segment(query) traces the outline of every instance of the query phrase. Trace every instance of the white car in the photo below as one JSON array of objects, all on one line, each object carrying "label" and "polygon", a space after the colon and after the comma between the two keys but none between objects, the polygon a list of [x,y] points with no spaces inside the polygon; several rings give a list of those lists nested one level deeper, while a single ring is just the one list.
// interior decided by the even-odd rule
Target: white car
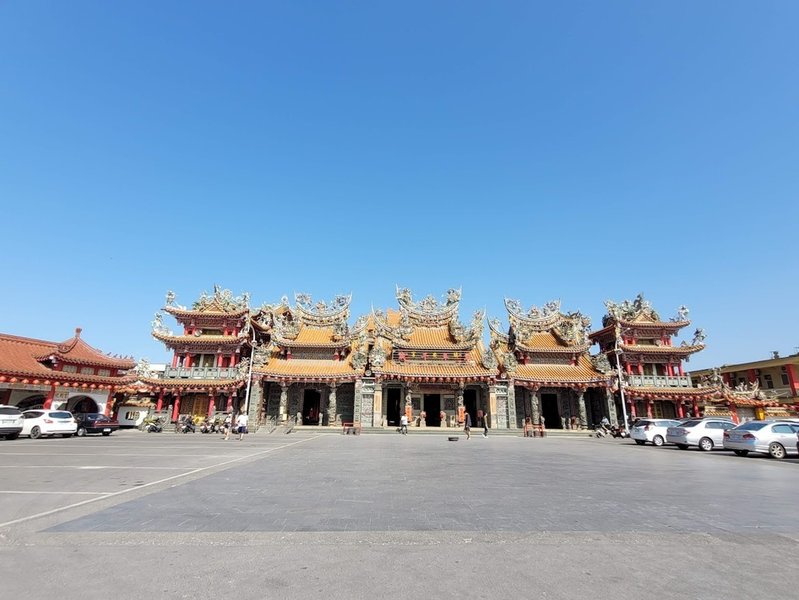
[{"label": "white car", "polygon": [[723,444],[725,449],[731,449],[737,456],[747,456],[750,452],[767,454],[776,459],[782,459],[789,455],[795,455],[799,453],[797,446],[797,434],[799,434],[799,422],[787,421],[772,421],[752,420],[724,433],[724,439]]},{"label": "white car", "polygon": [[23,412],[23,425],[21,433],[22,436],[28,436],[33,439],[37,439],[43,436],[47,436],[60,435],[64,437],[70,437],[76,434],[77,430],[77,423],[71,412],[66,411],[39,409],[34,409]]},{"label": "white car", "polygon": [[656,446],[662,446],[665,442],[668,427],[679,427],[680,421],[669,419],[641,419],[634,424],[630,431],[630,436],[637,444],[642,445],[648,442]]},{"label": "white car", "polygon": [[684,450],[691,446],[697,446],[700,450],[709,451],[715,447],[723,448],[724,432],[737,426],[731,420],[722,418],[705,418],[701,419],[693,419],[686,421],[675,427],[671,427],[667,429],[666,441],[675,444],[679,449]]},{"label": "white car", "polygon": [[20,435],[23,424],[23,418],[21,413],[17,407],[6,405],[0,405],[0,437],[10,440],[14,440]]}]

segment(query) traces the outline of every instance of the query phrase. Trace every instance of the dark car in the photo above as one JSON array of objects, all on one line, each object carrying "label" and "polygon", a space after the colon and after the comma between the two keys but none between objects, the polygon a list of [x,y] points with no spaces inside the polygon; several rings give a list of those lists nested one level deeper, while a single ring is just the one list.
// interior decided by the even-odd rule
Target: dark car
[{"label": "dark car", "polygon": [[91,433],[99,433],[106,436],[119,429],[119,422],[101,413],[83,413],[75,415],[78,424],[77,435],[82,436]]}]

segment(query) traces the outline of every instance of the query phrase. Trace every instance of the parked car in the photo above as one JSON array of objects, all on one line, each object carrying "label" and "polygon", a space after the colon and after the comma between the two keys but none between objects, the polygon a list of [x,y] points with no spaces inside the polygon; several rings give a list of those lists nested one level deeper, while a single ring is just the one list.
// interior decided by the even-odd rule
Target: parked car
[{"label": "parked car", "polygon": [[630,431],[630,436],[637,444],[642,445],[649,442],[656,446],[662,446],[665,442],[666,435],[668,427],[678,427],[681,422],[671,419],[642,419],[637,421]]},{"label": "parked car", "polygon": [[16,406],[0,405],[0,437],[10,440],[18,439],[23,427],[23,419],[21,411]]},{"label": "parked car", "polygon": [[722,448],[724,440],[723,436],[724,432],[735,427],[735,423],[728,419],[720,418],[703,418],[686,421],[675,427],[671,427],[667,429],[666,441],[675,444],[679,449],[684,450],[691,446],[697,446],[700,450],[709,451],[715,447]]},{"label": "parked car", "polygon": [[724,433],[723,445],[725,449],[731,449],[736,455],[746,456],[751,452],[767,454],[776,459],[781,459],[788,455],[799,455],[799,448],[797,442],[797,435],[799,435],[799,423],[786,421],[776,421],[756,420],[747,422]]},{"label": "parked car", "polygon": [[26,410],[22,413],[23,419],[23,427],[20,435],[29,437],[35,439],[45,436],[61,435],[64,437],[70,437],[76,433],[77,429],[77,424],[71,412],[65,411],[41,409]]},{"label": "parked car", "polygon": [[101,413],[82,413],[75,416],[77,423],[77,436],[84,436],[90,433],[99,433],[104,436],[108,436],[113,432],[118,430],[120,426],[118,421],[111,418]]}]

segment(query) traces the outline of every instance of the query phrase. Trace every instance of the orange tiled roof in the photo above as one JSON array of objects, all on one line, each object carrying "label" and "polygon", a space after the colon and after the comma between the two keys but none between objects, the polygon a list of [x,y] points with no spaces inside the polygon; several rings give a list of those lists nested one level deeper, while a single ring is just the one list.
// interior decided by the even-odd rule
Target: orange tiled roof
[{"label": "orange tiled roof", "polygon": [[196,317],[208,317],[233,318],[242,317],[250,310],[246,307],[228,313],[220,308],[215,309],[193,310],[179,307],[172,305],[168,305],[162,309],[180,319]]},{"label": "orange tiled roof", "polygon": [[632,345],[626,344],[621,344],[621,348],[626,352],[635,353],[660,354],[673,355],[686,355],[701,351],[705,346],[702,344],[696,345],[674,346],[663,346],[636,344]]},{"label": "orange tiled roof", "polygon": [[335,340],[334,331],[332,327],[319,327],[303,325],[300,329],[296,338],[292,340],[288,339],[283,339],[278,343],[282,346],[289,347],[338,348],[345,347],[350,345],[350,340]]},{"label": "orange tiled roof", "polygon": [[174,379],[144,378],[140,382],[147,386],[151,391],[155,391],[161,388],[168,390],[182,390],[189,391],[209,389],[219,390],[220,389],[236,389],[241,387],[246,383],[241,379]]},{"label": "orange tiled roof", "polygon": [[240,345],[248,341],[245,337],[218,335],[201,335],[197,336],[191,335],[182,335],[172,336],[159,333],[154,331],[152,334],[155,338],[165,343],[177,345]]},{"label": "orange tiled roof", "polygon": [[581,353],[585,352],[590,348],[590,344],[570,345],[561,340],[551,331],[533,333],[532,335],[524,339],[517,339],[516,344],[519,349],[529,352],[558,353]]},{"label": "orange tiled roof", "polygon": [[607,383],[608,377],[595,369],[586,357],[580,357],[576,365],[519,364],[513,372],[513,379],[518,380],[557,384],[568,383]]},{"label": "orange tiled roof", "polygon": [[474,379],[479,378],[486,379],[496,377],[496,371],[487,369],[480,363],[480,351],[475,348],[469,355],[469,359],[464,362],[433,361],[407,362],[395,361],[389,358],[381,369],[375,369],[376,372],[383,376],[412,377],[425,377],[459,379]]},{"label": "orange tiled roof", "polygon": [[130,376],[112,377],[67,372],[52,369],[42,364],[39,359],[54,356],[63,362],[92,367],[125,369],[132,368],[136,364],[131,360],[108,357],[79,339],[79,332],[76,337],[61,343],[4,334],[0,334],[0,381],[10,381],[15,378],[63,385],[67,383],[92,385],[98,387],[121,384],[130,380]]},{"label": "orange tiled roof", "polygon": [[294,359],[288,360],[283,359],[279,360],[272,360],[269,364],[254,368],[254,373],[258,373],[266,378],[295,379],[353,379],[359,375],[353,369],[347,360],[341,361],[318,359]]},{"label": "orange tiled roof", "polygon": [[625,393],[630,397],[658,398],[659,397],[671,399],[689,398],[704,399],[710,398],[719,391],[717,388],[665,388],[646,386],[629,386],[625,388]]}]

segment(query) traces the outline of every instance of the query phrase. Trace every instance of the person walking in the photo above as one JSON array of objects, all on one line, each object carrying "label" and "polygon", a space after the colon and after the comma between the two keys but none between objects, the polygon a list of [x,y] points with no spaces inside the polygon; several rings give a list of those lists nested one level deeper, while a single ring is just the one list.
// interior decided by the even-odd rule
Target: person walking
[{"label": "person walking", "polygon": [[248,419],[248,415],[243,412],[238,415],[236,423],[239,435],[239,441],[241,441],[245,432],[247,431]]},{"label": "person walking", "polygon": [[488,414],[484,412],[482,421],[483,427],[483,438],[487,438],[489,426],[488,428]]},{"label": "person walking", "polygon": [[400,431],[403,435],[407,435],[408,427],[408,418],[406,414],[401,415],[400,424]]},{"label": "person walking", "polygon": [[232,427],[232,414],[228,413],[225,417],[223,425],[224,433],[224,440],[228,440]]},{"label": "person walking", "polygon": [[464,421],[464,431],[466,435],[466,440],[470,439],[471,419],[470,413],[466,412],[465,414]]}]

